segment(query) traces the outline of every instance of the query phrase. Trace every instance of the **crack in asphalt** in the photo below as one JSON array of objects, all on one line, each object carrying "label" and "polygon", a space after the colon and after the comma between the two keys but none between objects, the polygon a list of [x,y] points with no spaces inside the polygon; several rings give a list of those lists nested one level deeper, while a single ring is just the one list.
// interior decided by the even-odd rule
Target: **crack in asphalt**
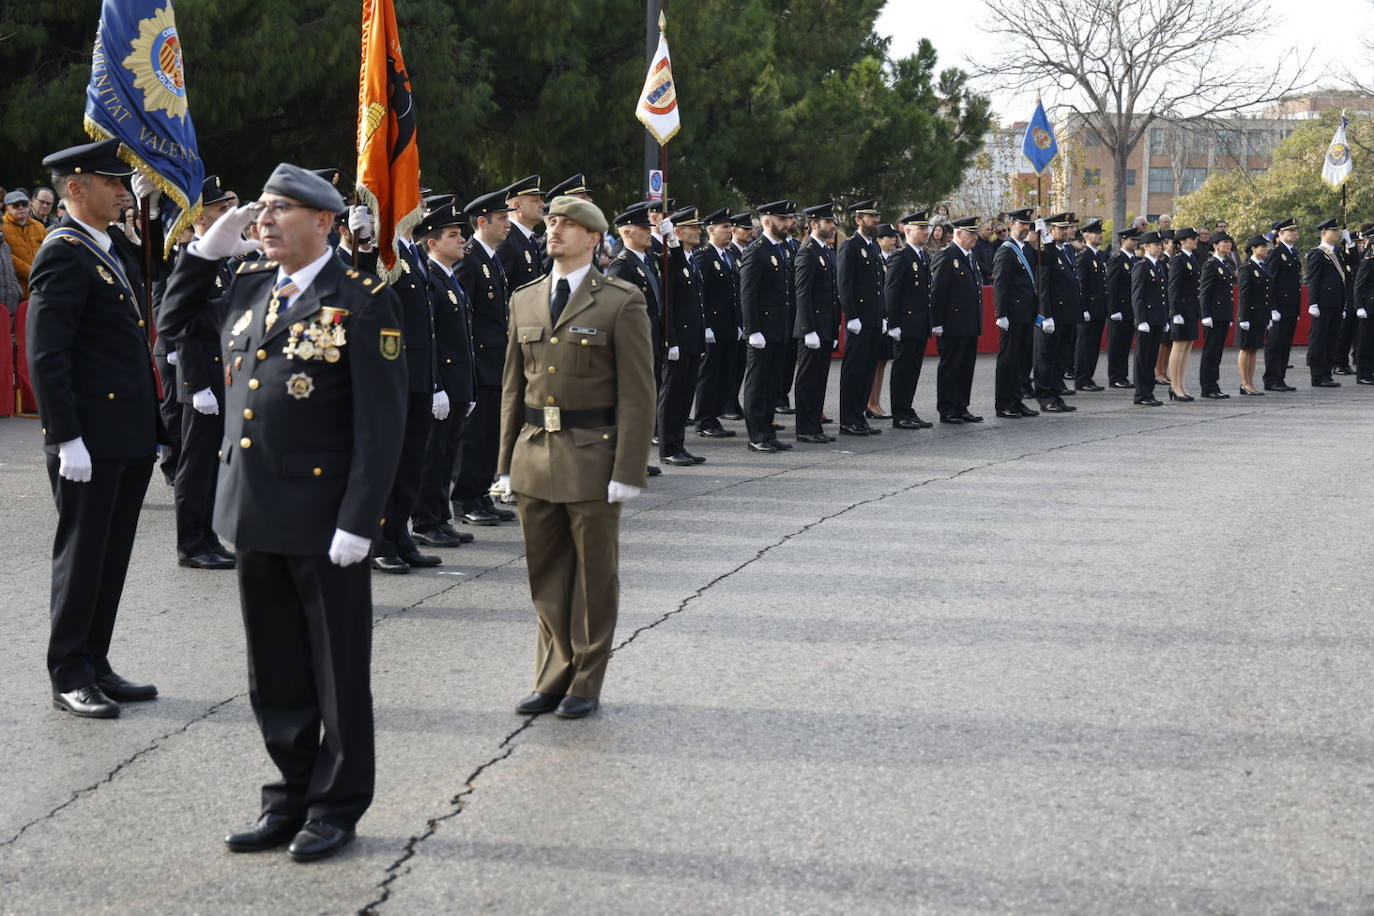
[{"label": "crack in asphalt", "polygon": [[72,793],[70,797],[43,815],[24,824],[8,839],[0,840],[0,847],[11,845],[17,842],[25,832],[36,825],[51,819],[83,797],[93,793],[103,786],[111,782],[117,775],[136,761],[157,749],[167,740],[188,730],[193,726],[207,719],[229,703],[248,694],[244,693],[211,704],[201,715],[189,720],[179,727],[155,738],[147,745],[119,762],[105,776],[93,783]]}]

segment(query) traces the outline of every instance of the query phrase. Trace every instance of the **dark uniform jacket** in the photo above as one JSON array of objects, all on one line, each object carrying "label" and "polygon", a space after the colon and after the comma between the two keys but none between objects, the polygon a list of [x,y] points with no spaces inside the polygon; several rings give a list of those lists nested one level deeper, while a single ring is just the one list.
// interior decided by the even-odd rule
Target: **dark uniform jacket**
[{"label": "dark uniform jacket", "polygon": [[746,337],[757,332],[762,333],[769,344],[776,344],[789,339],[790,333],[787,324],[787,311],[789,287],[787,258],[766,234],[762,234],[748,246],[740,269],[740,298],[743,327]]},{"label": "dark uniform jacket", "polygon": [[880,333],[885,311],[883,299],[884,264],[880,249],[876,243],[871,243],[857,233],[840,246],[836,260],[837,283],[840,306],[846,320],[860,319],[865,332]]},{"label": "dark uniform jacket", "polygon": [[1187,320],[1198,320],[1201,316],[1199,293],[1200,268],[1196,255],[1181,251],[1169,260],[1168,277],[1168,303],[1170,320],[1175,315],[1181,315]]},{"label": "dark uniform jacket", "polygon": [[704,312],[702,298],[702,287],[695,263],[680,244],[669,249],[669,267],[672,284],[669,305],[668,347],[678,347],[680,356],[684,357],[700,355],[705,352],[704,331]]},{"label": "dark uniform jacket", "polygon": [[537,236],[528,237],[512,219],[509,232],[505,240],[497,247],[496,252],[505,273],[508,289],[514,290],[541,277],[544,273],[543,260]]},{"label": "dark uniform jacket", "polygon": [[471,307],[469,298],[455,275],[450,278],[441,265],[427,258],[426,271],[430,299],[434,306],[434,321],[435,329],[434,350],[439,388],[447,393],[452,410],[460,411],[476,399],[474,353],[470,330]]},{"label": "dark uniform jacket", "polygon": [[738,274],[721,257],[712,245],[706,243],[693,252],[693,259],[701,282],[704,322],[705,328],[711,329],[718,344],[725,344],[735,340],[738,324]]},{"label": "dark uniform jacket", "polygon": [[1162,258],[1152,264],[1147,256],[1137,259],[1131,270],[1132,307],[1136,324],[1147,323],[1153,326],[1165,325],[1168,320],[1168,291],[1167,266]]},{"label": "dark uniform jacket", "polygon": [[645,299],[650,323],[650,337],[653,347],[659,348],[663,345],[661,281],[659,274],[660,261],[655,260],[651,252],[646,252],[647,261],[638,254],[624,247],[612,260],[606,275],[631,283],[639,288]]},{"label": "dark uniform jacket", "polygon": [[1274,309],[1278,311],[1282,317],[1290,318],[1298,316],[1301,304],[1300,291],[1302,283],[1302,268],[1299,251],[1290,249],[1280,241],[1275,240],[1266,259],[1266,265],[1274,281]]},{"label": "dark uniform jacket", "polygon": [[1360,260],[1356,271],[1353,289],[1353,308],[1357,310],[1363,307],[1368,312],[1374,314],[1374,245],[1370,245]]},{"label": "dark uniform jacket", "polygon": [[1005,244],[999,246],[993,258],[993,287],[996,318],[1006,317],[1013,324],[1033,324],[1038,307],[1036,278],[1034,272],[1040,253],[1028,245],[1021,245],[1022,257],[1008,245],[1019,245],[1015,240],[1010,240]]},{"label": "dark uniform jacket", "polygon": [[1232,322],[1234,316],[1235,286],[1235,279],[1230,262],[1209,254],[1202,266],[1199,287],[1199,296],[1202,318],[1212,318],[1216,326]]},{"label": "dark uniform jacket", "polygon": [[884,297],[889,327],[900,327],[903,341],[913,337],[927,337],[930,332],[931,271],[929,266],[923,259],[925,251],[919,253],[908,244],[904,244],[894,251],[887,264],[884,285]]},{"label": "dark uniform jacket", "polygon": [[399,247],[396,267],[401,273],[389,284],[400,300],[402,330],[405,347],[409,390],[412,394],[432,393],[436,390],[435,331],[433,312],[428,289],[428,272],[417,249],[403,243]]},{"label": "dark uniform jacket", "polygon": [[[195,394],[208,388],[222,408],[224,400],[224,374],[219,342],[186,341],[174,348],[178,358],[174,368],[177,382],[176,400],[183,404],[192,404]],[[221,295],[229,286],[238,263],[232,259],[223,259],[218,262],[211,298]],[[177,258],[187,257],[183,250]]]},{"label": "dark uniform jacket", "polygon": [[834,251],[829,246],[809,237],[794,257],[796,312],[793,331],[793,338],[801,339],[814,331],[824,344],[837,340],[839,313],[839,305]]},{"label": "dark uniform jacket", "polygon": [[[132,245],[122,245],[118,231],[112,233],[112,257],[128,283],[79,240],[49,236],[38,250],[31,267],[27,341],[31,379],[38,402],[45,450],[55,453],[60,443],[81,437],[93,460],[128,461],[154,457],[158,443],[168,441],[159,414],[153,365],[148,344],[148,322],[135,291],[142,289],[142,273]],[[53,229],[76,230],[95,247],[100,246],[73,218],[64,216]]]},{"label": "dark uniform jacket", "polygon": [[[1318,245],[1307,252],[1307,266],[1305,280],[1309,293],[1309,304],[1317,305],[1322,317],[1340,316],[1346,303],[1347,277],[1343,271],[1345,267],[1340,250],[1330,251]],[[1336,261],[1341,261],[1339,268]]]},{"label": "dark uniform jacket", "polygon": [[1132,271],[1134,263],[1140,259],[1140,255],[1132,255],[1119,249],[1109,257],[1106,268],[1106,282],[1107,314],[1120,313],[1126,323],[1135,323],[1132,305]]},{"label": "dark uniform jacket", "polygon": [[1080,297],[1080,311],[1089,313],[1089,320],[1096,321],[1105,320],[1108,314],[1107,307],[1105,256],[1099,249],[1089,246],[1079,254],[1076,261],[1077,275]]},{"label": "dark uniform jacket", "polygon": [[1040,251],[1039,268],[1039,314],[1045,318],[1053,318],[1056,323],[1082,323],[1082,314],[1078,275],[1073,253],[1064,245],[1046,242]]},{"label": "dark uniform jacket", "polygon": [[460,282],[471,300],[472,315],[471,332],[475,353],[476,380],[479,385],[496,387],[501,384],[506,343],[506,331],[509,319],[508,304],[510,290],[514,288],[508,284],[500,263],[489,256],[481,243],[474,238],[465,245],[465,257],[459,264],[457,270]]},{"label": "dark uniform jacket", "polygon": [[[158,330],[178,345],[185,340],[221,341],[226,383],[225,435],[221,455],[213,529],[240,548],[289,555],[327,554],[336,529],[371,538],[382,523],[405,524],[405,519],[384,520],[381,514],[395,477],[404,432],[407,377],[396,295],[384,283],[330,258],[294,304],[267,330],[265,320],[278,262],[265,259],[241,265],[223,296],[212,297],[216,263],[190,256],[179,262],[168,284]],[[313,353],[291,352],[293,343],[313,340],[333,347],[316,346]]]},{"label": "dark uniform jacket", "polygon": [[930,320],[932,327],[942,327],[944,336],[978,336],[982,330],[982,294],[976,266],[970,264],[968,257],[957,245],[951,244],[937,254],[932,265],[931,315]]},{"label": "dark uniform jacket", "polygon": [[1238,270],[1239,299],[1238,322],[1267,325],[1274,307],[1273,286],[1273,279],[1266,267],[1262,268],[1251,258],[1246,258]]}]

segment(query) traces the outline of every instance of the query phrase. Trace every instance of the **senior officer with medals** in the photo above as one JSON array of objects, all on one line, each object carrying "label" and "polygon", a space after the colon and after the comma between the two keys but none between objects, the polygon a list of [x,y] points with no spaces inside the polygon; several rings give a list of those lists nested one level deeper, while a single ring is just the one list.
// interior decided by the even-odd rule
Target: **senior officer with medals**
[{"label": "senior officer with medals", "polygon": [[1308,312],[1311,318],[1307,359],[1312,387],[1341,387],[1332,377],[1332,356],[1349,296],[1350,285],[1347,265],[1339,248],[1341,232],[1336,219],[1332,218],[1317,225],[1320,244],[1307,252],[1304,280],[1309,292]]},{"label": "senior officer with medals", "polygon": [[[282,777],[262,788],[262,815],[253,825],[224,838],[231,852],[257,851],[288,843],[292,858],[302,861],[331,856],[351,840],[356,823],[372,801],[375,779],[374,737],[370,683],[372,608],[370,570],[365,561],[378,526],[406,522],[382,517],[401,452],[408,384],[397,296],[387,285],[344,265],[326,245],[331,223],[345,204],[333,185],[302,169],[283,163],[269,177],[259,201],[230,211],[188,249],[169,281],[158,325],[171,340],[221,341],[225,358],[226,418],[214,528],[235,545],[248,655],[250,699],[268,750]],[[258,245],[240,237],[253,218],[266,258],[239,266],[229,291],[212,299],[216,261]]]},{"label": "senior officer with medals", "polygon": [[510,336],[505,365],[498,469],[503,487],[516,494],[525,544],[531,595],[539,621],[534,692],[516,706],[521,714],[555,713],[563,718],[579,718],[596,711],[613,639],[619,600],[619,527],[622,502],[639,494],[647,482],[645,469],[652,432],[655,403],[649,323],[643,296],[633,284],[598,273],[590,259],[608,223],[595,205],[566,195],[552,200],[547,219],[547,247],[554,264],[548,276],[517,291],[511,302]]},{"label": "senior officer with medals", "polygon": [[68,213],[47,236],[32,263],[27,331],[28,360],[40,414],[46,465],[57,511],[57,527],[53,543],[50,630],[47,658],[54,707],[82,717],[115,718],[122,702],[153,699],[156,687],[131,683],[114,672],[107,656],[141,509],[159,443],[168,439],[160,417],[146,324],[135,290],[142,287],[137,253],[108,232],[128,194],[121,179],[133,171],[116,156],[119,141],[111,140],[69,148],[43,159]]}]

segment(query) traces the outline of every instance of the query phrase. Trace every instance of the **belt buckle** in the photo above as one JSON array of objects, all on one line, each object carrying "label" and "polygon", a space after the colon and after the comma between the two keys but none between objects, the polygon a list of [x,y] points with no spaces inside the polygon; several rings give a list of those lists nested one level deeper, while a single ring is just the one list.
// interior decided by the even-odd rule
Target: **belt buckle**
[{"label": "belt buckle", "polygon": [[561,408],[556,406],[547,406],[543,408],[543,425],[545,430],[549,432],[556,432],[561,430]]}]

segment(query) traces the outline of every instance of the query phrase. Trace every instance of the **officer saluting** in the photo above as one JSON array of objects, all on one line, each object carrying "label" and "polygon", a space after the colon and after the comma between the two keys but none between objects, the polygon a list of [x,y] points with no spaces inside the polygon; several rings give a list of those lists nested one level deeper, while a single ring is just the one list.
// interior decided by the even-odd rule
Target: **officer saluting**
[{"label": "officer saluting", "polygon": [[[327,245],[328,232],[345,203],[331,184],[298,167],[282,163],[265,183],[261,201],[232,210],[188,248],[169,281],[159,321],[161,332],[173,340],[220,340],[225,358],[226,422],[214,528],[235,544],[248,653],[250,696],[267,748],[282,777],[262,788],[262,815],[253,826],[225,837],[230,851],[256,851],[289,842],[296,860],[323,858],[343,848],[374,795],[375,768],[370,676],[372,609],[370,572],[365,560],[378,526],[406,522],[382,517],[397,466],[406,414],[407,380],[396,294],[378,279],[347,268]],[[253,217],[267,258],[240,266],[228,291],[212,299],[217,258],[237,255],[257,244],[240,238]]]},{"label": "officer saluting", "polygon": [[30,276],[30,308],[27,321],[28,357],[40,412],[46,461],[58,515],[53,551],[50,636],[47,659],[55,707],[83,717],[112,718],[119,715],[118,702],[152,699],[157,693],[155,686],[133,684],[113,672],[107,656],[140,512],[159,442],[167,441],[158,406],[145,317],[136,294],[142,280],[137,258],[123,251],[105,229],[119,214],[127,192],[121,179],[133,171],[117,158],[118,141],[111,140],[69,148],[43,160],[68,211],[35,255]]},{"label": "officer saluting", "polygon": [[554,711],[562,718],[580,718],[596,710],[613,639],[619,600],[618,564],[620,503],[639,494],[647,482],[645,470],[653,424],[654,390],[648,320],[643,297],[633,284],[601,275],[591,263],[592,254],[607,226],[603,213],[590,203],[566,195],[552,201],[548,215],[547,247],[554,264],[548,276],[517,291],[512,299],[509,345],[505,360],[498,465],[502,486],[517,494],[525,545],[531,594],[539,620],[534,692],[516,707],[522,715]]}]

